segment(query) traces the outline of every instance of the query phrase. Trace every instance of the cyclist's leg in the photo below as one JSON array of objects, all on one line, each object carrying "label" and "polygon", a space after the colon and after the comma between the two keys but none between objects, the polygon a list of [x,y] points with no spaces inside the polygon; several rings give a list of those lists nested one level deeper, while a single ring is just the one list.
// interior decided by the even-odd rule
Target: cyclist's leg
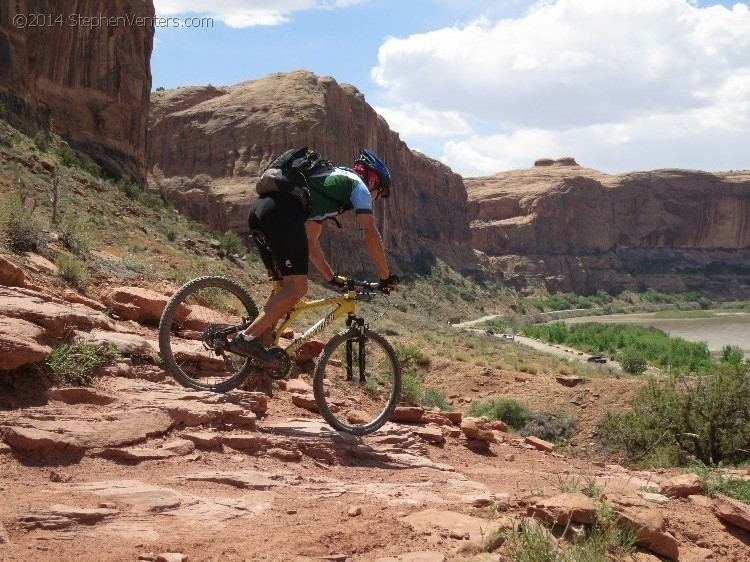
[{"label": "cyclist's leg", "polygon": [[266,267],[280,277],[281,290],[270,298],[258,316],[244,333],[248,336],[259,336],[276,324],[307,292],[307,279],[309,255],[304,221],[305,217],[299,204],[288,194],[280,193],[272,193],[258,200],[251,210],[249,222],[251,232],[262,234],[253,236],[259,243],[259,251]]}]

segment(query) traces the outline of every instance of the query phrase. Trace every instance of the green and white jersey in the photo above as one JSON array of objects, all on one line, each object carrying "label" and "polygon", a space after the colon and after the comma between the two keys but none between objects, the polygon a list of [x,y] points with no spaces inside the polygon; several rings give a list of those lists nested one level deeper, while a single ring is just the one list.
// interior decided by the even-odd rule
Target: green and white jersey
[{"label": "green and white jersey", "polygon": [[330,216],[335,216],[347,210],[354,209],[356,214],[365,213],[372,213],[372,202],[369,190],[362,180],[359,175],[348,169],[342,168],[336,168],[331,172],[309,178],[311,209],[307,220],[322,220]]}]

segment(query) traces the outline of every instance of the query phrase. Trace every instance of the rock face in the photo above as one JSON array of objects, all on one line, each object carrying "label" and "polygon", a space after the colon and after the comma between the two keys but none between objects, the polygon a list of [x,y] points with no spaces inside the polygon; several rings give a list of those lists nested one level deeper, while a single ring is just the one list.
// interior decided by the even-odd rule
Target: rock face
[{"label": "rock face", "polygon": [[598,290],[614,291],[649,286],[666,292],[699,289],[705,292],[737,298],[747,298],[750,292],[747,280],[750,272],[750,172],[710,173],[680,170],[662,170],[611,175],[578,166],[568,158],[557,161],[544,161],[533,168],[506,172],[491,177],[466,179],[473,247],[485,254],[484,265],[499,279],[521,288],[545,285],[548,290],[586,293]]},{"label": "rock face", "polygon": [[[152,0],[127,0],[120,2],[108,2],[104,0],[75,0],[63,3],[52,0],[12,0],[3,3],[0,15],[0,96],[6,119],[16,126],[33,134],[38,130],[52,130],[65,138],[73,146],[88,154],[108,171],[116,175],[127,174],[141,181],[145,180],[145,142],[149,97],[151,86],[150,57],[152,49],[154,8]],[[28,19],[26,27],[15,25],[13,17],[18,15],[47,14],[47,20]],[[134,18],[146,18],[137,22]]]},{"label": "rock face", "polygon": [[[151,101],[148,147],[149,187],[159,190],[182,212],[221,231],[247,232],[247,210],[255,195],[254,187],[259,175],[272,158],[290,147],[308,145],[335,162],[350,166],[361,149],[367,147],[379,154],[388,165],[395,181],[391,199],[375,203],[376,220],[388,252],[402,269],[424,266],[436,255],[460,270],[474,269],[476,265],[468,226],[466,194],[461,177],[442,164],[410,150],[365,101],[363,95],[352,86],[302,71],[276,74],[226,88],[193,87],[153,93]],[[369,264],[354,218],[344,215],[342,231],[330,226],[321,239],[324,251],[334,266],[350,271],[352,264]]]}]

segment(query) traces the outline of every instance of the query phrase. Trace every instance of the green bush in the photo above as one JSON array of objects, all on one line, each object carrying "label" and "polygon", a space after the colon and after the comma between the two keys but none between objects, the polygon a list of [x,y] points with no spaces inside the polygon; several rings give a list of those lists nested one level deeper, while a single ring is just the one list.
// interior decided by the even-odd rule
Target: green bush
[{"label": "green bush", "polygon": [[750,481],[727,473],[720,469],[699,464],[690,466],[690,470],[695,471],[702,479],[707,493],[711,495],[718,493],[728,496],[750,505]]},{"label": "green bush", "polygon": [[422,390],[422,376],[413,369],[402,369],[401,391],[399,403],[407,405],[419,405],[423,395]]},{"label": "green bush", "polygon": [[700,373],[709,370],[711,363],[711,357],[706,342],[689,342],[681,338],[670,337],[666,332],[651,327],[617,324],[582,323],[568,326],[561,321],[550,324],[524,326],[523,334],[553,343],[564,344],[591,353],[609,355],[636,353],[644,358],[647,362],[666,368],[684,370]]},{"label": "green bush", "polygon": [[88,285],[89,279],[85,265],[77,258],[73,255],[65,253],[61,253],[57,258],[56,263],[59,269],[59,275],[72,286],[80,290],[85,290]]},{"label": "green bush", "polygon": [[232,256],[236,254],[243,255],[247,250],[240,237],[234,233],[226,233],[226,234],[219,236],[220,248],[226,256]]},{"label": "green bush", "polygon": [[450,404],[444,394],[433,388],[429,388],[424,391],[424,394],[421,399],[421,405],[428,407],[436,407],[441,410],[446,411],[450,409]]},{"label": "green bush", "polygon": [[556,442],[570,438],[573,430],[577,424],[577,419],[575,415],[568,413],[554,414],[546,412],[540,412],[532,415],[527,421],[521,429],[519,433],[523,436],[535,436],[541,439],[552,442]]},{"label": "green bush", "polygon": [[65,247],[74,254],[80,257],[85,257],[91,251],[92,245],[92,236],[88,228],[78,220],[71,220],[63,223],[60,234],[60,240]]},{"label": "green bush", "polygon": [[65,343],[53,349],[45,362],[47,372],[56,384],[65,385],[87,384],[91,382],[93,373],[119,354],[114,348],[108,346],[102,347],[84,343],[77,343],[71,344]]},{"label": "green bush", "polygon": [[633,375],[641,375],[647,370],[647,361],[644,355],[639,351],[632,349],[627,349],[622,353],[621,364],[624,371]]},{"label": "green bush", "polygon": [[725,345],[721,351],[721,360],[724,362],[735,365],[740,364],[743,360],[744,356],[744,352],[739,346]]},{"label": "green bush", "polygon": [[579,532],[566,534],[567,540],[563,541],[555,536],[549,526],[536,519],[530,518],[524,519],[518,528],[504,531],[500,540],[503,544],[503,555],[500,559],[512,562],[604,562],[630,559],[637,543],[637,535],[630,526],[620,524],[617,514],[603,502],[597,506],[593,525]]},{"label": "green bush", "polygon": [[416,346],[410,346],[398,345],[395,349],[396,354],[403,369],[410,366],[428,367],[431,362],[430,358],[426,355]]},{"label": "green bush", "polygon": [[501,398],[483,402],[473,403],[470,409],[470,415],[478,417],[485,416],[493,420],[499,420],[504,422],[510,427],[518,431],[525,426],[531,415],[530,410],[522,403],[515,399]]},{"label": "green bush", "polygon": [[5,242],[12,251],[19,253],[39,250],[44,240],[42,223],[34,217],[30,211],[24,207],[19,196],[10,196],[0,201],[0,231]]},{"label": "green bush", "polygon": [[103,173],[101,167],[92,159],[87,155],[79,152],[70,147],[67,143],[61,142],[57,150],[58,157],[61,163],[66,167],[86,172],[90,175],[97,178],[102,177]]},{"label": "green bush", "polygon": [[623,452],[630,461],[645,465],[664,465],[683,464],[694,458],[708,465],[724,462],[750,462],[750,452],[747,446],[750,441],[750,365],[746,363],[737,364],[722,363],[714,365],[707,375],[690,377],[682,373],[674,373],[664,380],[651,379],[633,400],[631,412],[608,414],[603,423],[600,433],[605,447]]},{"label": "green bush", "polygon": [[40,151],[45,152],[49,149],[50,143],[50,136],[48,132],[41,130],[34,135],[33,139],[34,143]]}]

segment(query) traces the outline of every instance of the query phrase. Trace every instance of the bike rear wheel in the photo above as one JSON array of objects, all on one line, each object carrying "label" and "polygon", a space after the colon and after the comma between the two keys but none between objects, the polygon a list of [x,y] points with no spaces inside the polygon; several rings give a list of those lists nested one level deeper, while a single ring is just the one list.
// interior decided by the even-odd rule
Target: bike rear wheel
[{"label": "bike rear wheel", "polygon": [[224,277],[207,276],[192,280],[183,286],[173,295],[163,311],[159,327],[159,347],[166,369],[181,384],[194,389],[223,392],[233,389],[240,385],[251,372],[252,362],[227,350],[228,343],[234,335],[258,315],[258,309],[251,296],[239,284]]},{"label": "bike rear wheel", "polygon": [[399,399],[401,384],[401,369],[394,350],[384,337],[373,331],[365,329],[362,333],[357,327],[336,335],[326,344],[316,367],[313,386],[316,403],[323,418],[335,429],[356,435],[365,435],[375,431],[388,421]]}]

